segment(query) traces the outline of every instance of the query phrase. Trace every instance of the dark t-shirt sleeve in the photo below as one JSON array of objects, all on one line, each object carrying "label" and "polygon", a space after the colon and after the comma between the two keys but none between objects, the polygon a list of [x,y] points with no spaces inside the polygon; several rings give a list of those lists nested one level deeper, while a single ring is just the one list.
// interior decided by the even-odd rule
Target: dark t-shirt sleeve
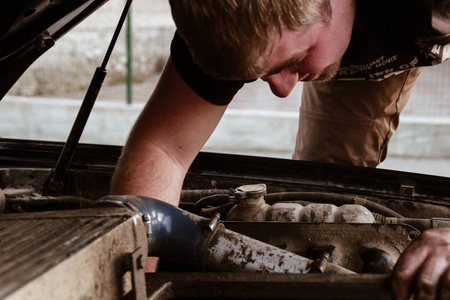
[{"label": "dark t-shirt sleeve", "polygon": [[171,58],[177,70],[186,83],[200,96],[210,103],[217,105],[228,105],[240,88],[244,85],[245,81],[227,81],[217,80],[207,75],[194,63],[187,46],[186,42],[176,33],[175,34],[171,46]]}]

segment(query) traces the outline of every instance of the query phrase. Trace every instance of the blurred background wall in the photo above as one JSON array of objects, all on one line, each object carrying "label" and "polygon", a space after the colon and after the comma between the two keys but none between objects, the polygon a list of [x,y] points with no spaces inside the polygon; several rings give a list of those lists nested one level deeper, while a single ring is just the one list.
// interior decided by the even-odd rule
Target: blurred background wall
[{"label": "blurred background wall", "polygon": [[[30,68],[0,103],[0,137],[65,141],[96,66],[100,66],[125,2],[121,0],[112,0],[61,39]],[[134,0],[128,29],[123,29],[107,68],[108,74],[81,142],[123,145],[131,127],[155,86],[160,73],[169,54],[170,43],[175,30],[167,0]],[[414,88],[411,99],[401,117],[401,124],[390,145],[388,159],[380,167],[450,176],[450,62],[426,69]],[[294,146],[302,86],[300,82],[288,98],[281,99],[272,95],[266,83],[258,81],[245,86],[235,97],[218,128],[205,147],[204,151],[212,151],[289,158]],[[131,46],[127,46],[127,31],[131,36]],[[131,65],[127,64],[128,54],[132,54]],[[128,75],[133,79],[127,83]]]}]

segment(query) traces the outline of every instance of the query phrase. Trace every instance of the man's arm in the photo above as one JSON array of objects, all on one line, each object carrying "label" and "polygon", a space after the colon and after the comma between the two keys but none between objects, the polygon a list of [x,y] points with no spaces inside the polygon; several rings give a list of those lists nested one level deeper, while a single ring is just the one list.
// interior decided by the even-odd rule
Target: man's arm
[{"label": "man's arm", "polygon": [[156,88],[133,128],[118,163],[111,185],[111,194],[131,194],[151,197],[177,205],[184,177],[191,163],[214,130],[227,107],[214,105],[201,98],[188,86],[180,76],[170,58]]},{"label": "man's arm", "polygon": [[398,261],[394,269],[392,277],[392,287],[394,299],[410,299],[411,294],[414,294],[414,299],[450,299],[450,228],[440,228],[438,229],[431,229],[426,231],[406,249]]}]

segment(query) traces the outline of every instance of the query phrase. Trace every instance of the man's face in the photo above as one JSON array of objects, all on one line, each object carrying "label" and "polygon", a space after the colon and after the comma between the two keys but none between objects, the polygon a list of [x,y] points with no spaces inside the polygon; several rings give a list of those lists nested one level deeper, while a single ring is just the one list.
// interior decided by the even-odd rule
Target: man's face
[{"label": "man's face", "polygon": [[287,97],[298,81],[326,81],[331,79],[338,71],[342,57],[348,47],[351,36],[354,18],[354,8],[353,1],[332,1],[333,14],[329,24],[319,23],[315,24],[308,28],[303,30],[293,30],[284,29],[281,36],[277,36],[273,47],[267,51],[264,59],[265,63],[265,67],[268,71],[268,75],[261,78],[265,81],[268,82],[273,93],[280,97]]}]

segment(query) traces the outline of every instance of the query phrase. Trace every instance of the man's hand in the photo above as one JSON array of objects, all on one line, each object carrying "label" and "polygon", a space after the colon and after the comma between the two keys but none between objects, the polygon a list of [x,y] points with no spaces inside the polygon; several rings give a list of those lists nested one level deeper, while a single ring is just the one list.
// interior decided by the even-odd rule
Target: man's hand
[{"label": "man's hand", "polygon": [[408,247],[399,259],[393,271],[392,280],[392,290],[394,299],[408,299],[414,293],[414,300],[431,299],[450,299],[450,228],[428,229]]}]

